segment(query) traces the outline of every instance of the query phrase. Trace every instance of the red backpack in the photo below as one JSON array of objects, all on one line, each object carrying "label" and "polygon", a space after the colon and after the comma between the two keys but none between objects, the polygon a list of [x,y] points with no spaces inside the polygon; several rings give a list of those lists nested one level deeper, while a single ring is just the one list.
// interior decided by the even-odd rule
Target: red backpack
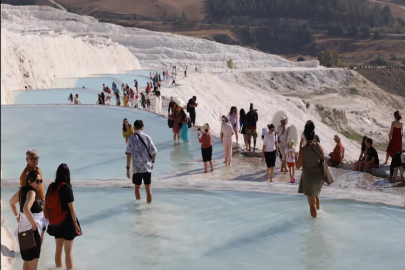
[{"label": "red backpack", "polygon": [[60,188],[66,183],[61,183],[57,188],[56,190],[53,190],[52,185],[56,183],[51,183],[50,185],[48,194],[46,195],[45,202],[46,211],[45,215],[49,222],[49,225],[60,225],[65,219],[67,215],[68,211],[64,211],[62,208],[59,192]]}]

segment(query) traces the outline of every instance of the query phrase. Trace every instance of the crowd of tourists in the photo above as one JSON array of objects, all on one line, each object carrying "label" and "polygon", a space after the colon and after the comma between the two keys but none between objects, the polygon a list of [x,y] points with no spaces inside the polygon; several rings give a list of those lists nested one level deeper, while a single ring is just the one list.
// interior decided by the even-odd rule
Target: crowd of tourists
[{"label": "crowd of tourists", "polygon": [[10,206],[18,224],[15,234],[19,241],[20,251],[23,262],[23,270],[36,270],[40,256],[45,232],[55,238],[55,264],[57,268],[62,268],[62,252],[65,251],[65,264],[67,269],[73,269],[73,259],[72,254],[74,238],[78,236],[82,235],[81,228],[75,212],[73,191],[70,179],[70,172],[67,164],[62,164],[57,168],[56,173],[55,181],[48,186],[46,194],[43,184],[42,172],[38,166],[39,158],[38,151],[31,149],[26,152],[26,157],[27,165],[21,174],[20,179],[20,188],[9,201]]},{"label": "crowd of tourists", "polygon": [[[82,235],[80,224],[75,212],[73,191],[70,179],[69,167],[65,164],[60,164],[56,171],[55,181],[48,186],[46,194],[43,185],[42,172],[38,166],[39,156],[37,150],[31,149],[26,152],[27,165],[20,176],[20,188],[9,201],[10,206],[18,224],[15,233],[19,240],[21,255],[24,262],[23,269],[36,270],[45,233],[55,238],[55,267],[62,267],[62,254],[64,250],[66,269],[73,269],[72,249],[75,237]],[[261,137],[263,144],[260,157],[266,164],[265,180],[273,183],[276,160],[281,160],[280,173],[289,173],[290,183],[295,183],[295,169],[302,169],[298,192],[306,195],[312,218],[316,217],[320,208],[319,194],[325,182],[330,184],[332,180],[327,168],[339,166],[345,158],[345,149],[338,134],[333,137],[336,145],[327,158],[316,131],[314,121],[308,120],[300,137],[299,150],[295,151],[296,143],[292,140],[291,127],[286,116],[282,116],[279,123],[270,123],[262,129]],[[144,125],[143,120],[136,120],[132,126],[126,117],[121,128],[126,145],[126,175],[135,186],[135,199],[141,200],[140,186],[144,183],[147,203],[152,203],[152,173],[157,153],[157,149],[149,135],[143,133]],[[244,150],[250,152],[256,152],[258,113],[251,102],[247,114],[243,108],[238,111],[237,106],[232,106],[228,114],[221,116],[220,138],[224,153],[224,162],[226,167],[232,167],[233,137],[239,146],[239,137],[243,138]],[[192,96],[184,107],[171,96],[168,106],[168,126],[172,129],[174,142],[188,143],[190,138],[189,130],[195,128],[197,103],[197,96]],[[161,73],[150,73],[150,83],[148,82],[144,93],[140,93],[140,100],[138,94],[138,81],[134,81],[134,90],[127,85],[122,84],[123,102],[125,107],[138,107],[140,101],[143,108],[150,110],[150,95],[155,95],[155,112],[161,115],[162,105],[160,90],[160,81],[169,79],[168,70]],[[392,157],[390,169],[390,181],[394,182],[399,174],[405,184],[405,153],[402,149],[403,126],[401,114],[396,110],[391,127],[385,163]],[[353,165],[353,170],[366,172],[372,168],[380,167],[378,152],[374,147],[372,138],[364,136],[362,140],[359,158]],[[196,128],[198,139],[201,144],[201,153],[205,173],[214,171],[212,156],[213,148],[210,124],[206,123],[200,128]],[[111,89],[103,84],[103,92],[99,95],[97,104],[106,105],[110,104]],[[116,105],[120,106],[120,92],[114,82],[112,88],[117,101]],[[73,104],[80,104],[79,95],[70,94],[68,100]],[[173,67],[172,75],[173,81],[177,73],[177,68]]]}]

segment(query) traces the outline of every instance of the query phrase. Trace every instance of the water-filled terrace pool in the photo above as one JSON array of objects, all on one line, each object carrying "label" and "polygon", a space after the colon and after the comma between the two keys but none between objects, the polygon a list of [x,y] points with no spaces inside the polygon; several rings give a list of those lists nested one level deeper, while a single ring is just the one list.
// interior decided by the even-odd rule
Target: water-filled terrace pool
[{"label": "water-filled terrace pool", "polygon": [[[19,178],[22,170],[26,166],[25,153],[27,149],[34,148],[39,152],[40,160],[39,165],[45,178],[53,178],[59,163],[66,163],[70,167],[72,179],[121,179],[126,178],[125,173],[126,157],[125,153],[126,144],[122,134],[122,127],[123,119],[127,118],[131,123],[138,119],[142,119],[145,125],[144,132],[150,135],[158,150],[155,166],[153,174],[158,175],[165,175],[184,170],[201,169],[202,165],[201,147],[195,130],[191,130],[189,143],[174,144],[172,129],[168,128],[167,120],[161,116],[138,109],[134,109],[111,106],[61,105],[56,106],[50,105],[29,105],[25,106],[1,106],[1,140],[2,168],[6,179]],[[220,142],[215,142],[213,148],[213,158],[223,158],[223,150]]]},{"label": "water-filled terrace pool", "polygon": [[[97,104],[98,96],[101,92],[97,90],[77,88],[71,88],[69,89],[47,89],[39,90],[17,91],[13,91],[13,104],[19,104],[17,105],[26,104],[70,104],[68,97],[72,93],[74,98],[77,93],[79,95],[79,99],[82,104]],[[111,95],[111,104],[115,104],[115,95]],[[106,96],[110,94],[104,93]]]},{"label": "water-filled terrace pool", "polygon": [[[370,270],[391,269],[402,269],[404,261],[403,252],[405,245],[405,209],[339,200],[321,199],[321,206],[325,212],[321,212],[318,218],[314,219],[309,216],[308,206],[304,196],[241,192],[186,190],[153,190],[153,201],[151,205],[146,205],[144,191],[142,190],[143,201],[134,203],[134,189],[110,188],[74,188],[75,204],[78,218],[81,224],[83,235],[75,239],[73,253],[76,269],[98,270],[109,269],[280,269],[328,269],[332,270],[351,269],[366,269]],[[53,269],[55,239],[46,234],[38,269]],[[7,227],[13,232],[17,225],[8,204],[3,211]],[[3,188],[1,196],[5,202],[16,192],[17,188]],[[22,265],[20,254],[16,251],[15,269],[21,269]]]},{"label": "water-filled terrace pool", "polygon": [[52,84],[50,88],[84,88],[82,87],[98,90],[101,92],[103,88],[103,84],[107,85],[112,91],[112,84],[114,81],[120,90],[122,82],[117,79],[115,79],[112,77],[108,77],[102,76],[104,77],[93,77],[75,78],[71,78],[59,79]]}]

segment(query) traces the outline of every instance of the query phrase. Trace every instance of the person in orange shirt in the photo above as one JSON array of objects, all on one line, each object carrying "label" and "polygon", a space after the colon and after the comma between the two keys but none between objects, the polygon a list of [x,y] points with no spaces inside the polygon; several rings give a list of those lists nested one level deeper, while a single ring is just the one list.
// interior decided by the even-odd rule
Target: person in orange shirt
[{"label": "person in orange shirt", "polygon": [[[25,169],[23,171],[20,177],[20,186],[22,187],[26,186],[26,182],[27,176],[29,171],[37,171],[39,174],[39,179],[43,179],[41,170],[38,166],[39,158],[38,152],[34,149],[29,149],[26,153],[26,157],[27,165]],[[39,204],[43,208],[44,203],[45,199],[44,185],[40,185],[40,187],[36,195],[36,199]],[[42,232],[41,237],[42,243],[43,241],[44,234],[45,232],[45,228]]]},{"label": "person in orange shirt", "polygon": [[334,138],[336,145],[331,155],[331,157],[328,162],[328,165],[331,167],[335,167],[341,163],[343,161],[344,155],[345,150],[341,142],[340,136],[336,135],[335,134]]}]

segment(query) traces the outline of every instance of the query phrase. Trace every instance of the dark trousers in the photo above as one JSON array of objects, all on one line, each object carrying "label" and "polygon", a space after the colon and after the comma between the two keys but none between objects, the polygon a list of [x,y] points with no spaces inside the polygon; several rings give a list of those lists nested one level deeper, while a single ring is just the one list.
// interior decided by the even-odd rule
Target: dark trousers
[{"label": "dark trousers", "polygon": [[192,124],[195,124],[196,114],[195,112],[190,111],[190,119]]}]

